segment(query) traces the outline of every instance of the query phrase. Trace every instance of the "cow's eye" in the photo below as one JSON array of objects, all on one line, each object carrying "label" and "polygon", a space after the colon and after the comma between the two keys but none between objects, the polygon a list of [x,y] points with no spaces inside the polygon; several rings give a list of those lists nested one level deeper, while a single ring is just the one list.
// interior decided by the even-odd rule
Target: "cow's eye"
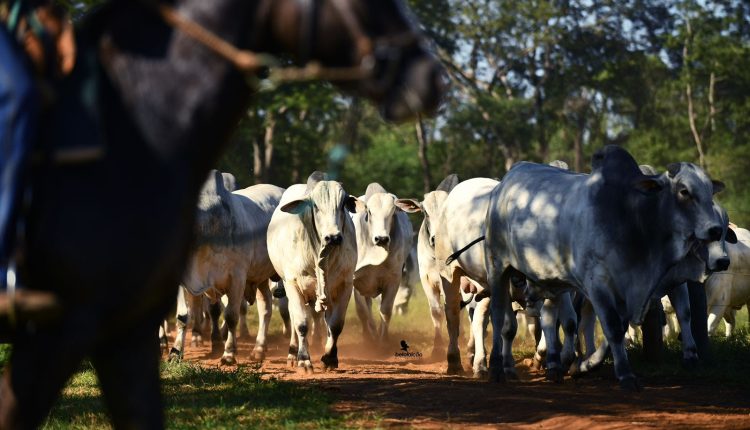
[{"label": "cow's eye", "polygon": [[691,195],[689,191],[685,188],[684,188],[680,190],[679,191],[680,197],[684,199],[690,199],[691,197]]},{"label": "cow's eye", "polygon": [[366,222],[369,221],[370,211],[369,209],[368,209],[365,215],[365,220]]},{"label": "cow's eye", "polygon": [[313,208],[317,213],[319,210],[316,204],[314,202],[313,207]]}]

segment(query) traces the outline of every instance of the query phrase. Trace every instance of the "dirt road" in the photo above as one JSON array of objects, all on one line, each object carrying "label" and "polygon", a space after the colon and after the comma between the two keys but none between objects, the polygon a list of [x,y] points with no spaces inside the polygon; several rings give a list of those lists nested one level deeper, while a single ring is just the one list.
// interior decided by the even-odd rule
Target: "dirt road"
[{"label": "dirt road", "polygon": [[[534,371],[522,360],[516,364],[520,379],[499,385],[464,377],[449,377],[444,374],[446,366],[443,360],[431,362],[428,351],[420,351],[424,356],[419,360],[396,357],[399,341],[394,341],[393,352],[383,351],[373,355],[370,348],[345,340],[340,347],[340,368],[334,372],[320,372],[319,351],[314,354],[316,373],[308,375],[286,366],[287,339],[276,337],[260,370],[268,377],[304,384],[314,384],[339,399],[334,405],[335,411],[359,417],[354,425],[368,427],[468,428],[491,427],[599,429],[604,428],[750,428],[750,389],[731,388],[672,378],[642,380],[645,387],[640,393],[629,393],[619,390],[610,367],[603,369],[594,375],[574,381],[568,378],[561,385],[544,381],[543,373]],[[187,349],[186,358],[206,366],[218,366],[218,355],[210,355],[210,346]],[[238,355],[240,364],[251,364],[249,357],[252,344],[248,340],[240,341]]]}]

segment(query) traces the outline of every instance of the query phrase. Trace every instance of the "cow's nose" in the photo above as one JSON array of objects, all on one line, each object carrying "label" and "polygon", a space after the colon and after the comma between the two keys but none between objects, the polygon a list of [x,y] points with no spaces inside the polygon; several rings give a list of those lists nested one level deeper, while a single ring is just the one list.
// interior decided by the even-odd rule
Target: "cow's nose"
[{"label": "cow's nose", "polygon": [[338,234],[328,235],[327,234],[324,238],[325,243],[328,244],[337,245],[341,244],[342,240],[342,236],[339,232]]},{"label": "cow's nose", "polygon": [[716,266],[715,271],[724,271],[728,269],[730,264],[730,259],[727,257],[723,257],[716,260]]},{"label": "cow's nose", "polygon": [[715,226],[708,229],[708,234],[709,240],[714,241],[719,241],[721,238],[723,230],[721,226]]},{"label": "cow's nose", "polygon": [[374,239],[375,244],[378,245],[386,245],[388,244],[390,240],[389,236],[375,236]]}]

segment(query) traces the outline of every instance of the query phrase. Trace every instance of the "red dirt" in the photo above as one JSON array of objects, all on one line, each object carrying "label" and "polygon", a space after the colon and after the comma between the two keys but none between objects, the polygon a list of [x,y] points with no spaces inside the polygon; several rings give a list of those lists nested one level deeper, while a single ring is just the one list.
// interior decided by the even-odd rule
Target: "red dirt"
[{"label": "red dirt", "polygon": [[[395,357],[399,343],[395,340],[393,350],[387,354],[366,354],[370,348],[348,342],[341,343],[339,350],[340,368],[334,372],[321,372],[319,352],[313,355],[316,372],[309,376],[285,365],[288,340],[276,337],[260,369],[267,377],[317,386],[337,398],[333,408],[337,412],[354,414],[353,425],[366,427],[471,428],[481,427],[623,429],[662,427],[687,428],[750,428],[750,389],[729,388],[684,380],[677,381],[641,380],[645,387],[640,393],[630,393],[620,390],[609,367],[579,380],[567,378],[561,385],[545,381],[543,373],[531,370],[527,361],[516,364],[520,380],[499,384],[492,384],[467,377],[450,377],[445,375],[446,365],[444,359],[436,362],[430,360],[426,351],[422,360],[407,360]],[[220,355],[210,355],[210,345],[196,348],[187,347],[185,358],[208,366],[218,366]],[[238,354],[240,364],[250,364],[251,342],[240,340]],[[356,416],[367,417],[360,421]]]}]

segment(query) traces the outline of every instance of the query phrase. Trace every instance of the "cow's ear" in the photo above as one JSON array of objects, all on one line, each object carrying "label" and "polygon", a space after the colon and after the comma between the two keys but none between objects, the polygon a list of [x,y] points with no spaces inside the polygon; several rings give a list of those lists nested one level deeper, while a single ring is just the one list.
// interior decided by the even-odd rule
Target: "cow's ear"
[{"label": "cow's ear", "polygon": [[422,211],[421,204],[417,201],[413,199],[397,199],[395,202],[396,207],[408,213],[413,213]]},{"label": "cow's ear", "polygon": [[303,213],[307,210],[310,205],[309,199],[298,199],[300,200],[295,200],[285,204],[285,205],[280,208],[280,211],[299,215]]},{"label": "cow's ear", "polygon": [[637,179],[634,183],[634,188],[639,191],[643,193],[648,195],[655,194],[661,191],[663,187],[662,183],[656,178],[653,178],[644,176]]},{"label": "cow's ear", "polygon": [[739,241],[734,230],[730,227],[728,227],[726,232],[725,239],[726,242],[731,244],[735,244]]},{"label": "cow's ear", "polygon": [[713,190],[713,194],[717,194],[725,189],[725,185],[722,181],[716,180],[712,180]]},{"label": "cow's ear", "polygon": [[349,195],[345,198],[344,205],[347,210],[351,213],[360,213],[365,211],[366,207],[365,203],[358,199],[357,197]]}]

